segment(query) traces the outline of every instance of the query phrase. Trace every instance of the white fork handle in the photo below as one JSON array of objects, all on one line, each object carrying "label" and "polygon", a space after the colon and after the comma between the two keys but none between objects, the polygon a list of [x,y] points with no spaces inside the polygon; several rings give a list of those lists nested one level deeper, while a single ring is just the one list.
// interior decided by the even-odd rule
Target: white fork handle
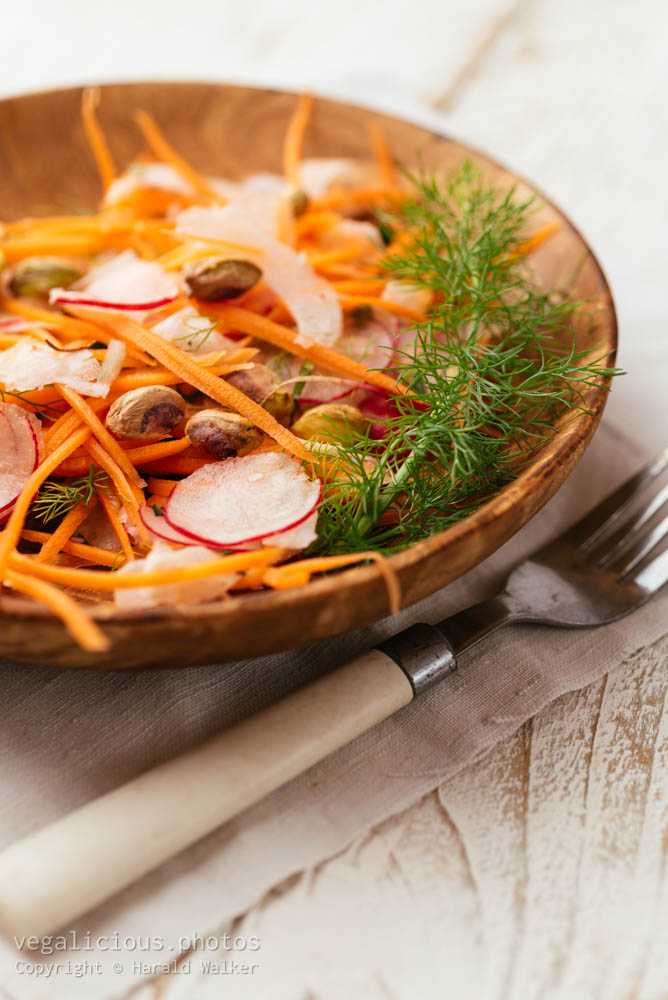
[{"label": "white fork handle", "polygon": [[144,774],[19,841],[0,853],[0,927],[10,938],[53,933],[136,880],[411,701],[414,693],[406,676],[391,658],[379,650],[371,650],[196,748]]}]

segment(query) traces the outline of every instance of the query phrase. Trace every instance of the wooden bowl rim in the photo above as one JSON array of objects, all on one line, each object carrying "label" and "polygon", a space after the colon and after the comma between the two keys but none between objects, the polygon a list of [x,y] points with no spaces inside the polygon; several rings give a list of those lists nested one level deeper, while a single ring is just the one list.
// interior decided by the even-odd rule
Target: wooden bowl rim
[{"label": "wooden bowl rim", "polygon": [[[418,564],[428,555],[476,533],[499,517],[512,502],[514,495],[520,492],[527,496],[531,494],[533,481],[539,482],[553,475],[560,466],[566,466],[592,424],[596,426],[606,402],[610,380],[605,379],[589,392],[590,412],[574,409],[566,410],[564,425],[538,452],[522,472],[470,515],[454,525],[389,557],[390,564],[396,572]],[[432,127],[376,109],[373,105],[343,101],[314,92],[317,103],[373,114],[388,121],[413,126],[432,139],[453,143],[494,168],[503,172],[531,190],[579,240],[593,268],[604,304],[609,342],[609,360],[614,363],[618,347],[618,317],[611,288],[597,256],[580,230],[561,207],[534,182],[476,146]],[[89,609],[93,617],[101,621],[136,622],[159,620],[177,611],[183,620],[215,618],[228,611],[231,603],[227,600],[192,606],[170,606],[119,612],[109,604],[91,605]],[[121,82],[109,81],[96,85],[100,91],[152,87],[233,89],[263,95],[297,95],[298,89],[256,86],[217,80],[126,80]],[[336,571],[334,575],[313,580],[307,586],[309,593],[326,595],[343,586],[378,582],[383,576],[374,564]],[[231,598],[235,609],[251,601],[257,608],[280,604],[287,610],[299,605],[304,588],[255,592]],[[1,617],[41,620],[55,618],[49,609],[23,598],[11,595],[3,597]],[[0,105],[80,92],[85,85],[73,85],[20,93],[0,99]]]}]

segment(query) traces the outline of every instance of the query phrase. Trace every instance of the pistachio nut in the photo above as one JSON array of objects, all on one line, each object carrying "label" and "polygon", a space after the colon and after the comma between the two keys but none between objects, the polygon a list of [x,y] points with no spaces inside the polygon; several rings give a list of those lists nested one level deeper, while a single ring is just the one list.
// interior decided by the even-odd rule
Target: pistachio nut
[{"label": "pistachio nut", "polygon": [[263,433],[242,415],[220,409],[205,409],[192,416],[186,426],[186,433],[195,448],[216,459],[221,459],[245,454],[255,449],[263,439]]},{"label": "pistachio nut", "polygon": [[249,261],[210,257],[192,263],[183,268],[187,292],[192,296],[202,301],[219,301],[238,297],[258,282],[262,276],[261,269]]},{"label": "pistachio nut", "polygon": [[369,429],[369,420],[355,407],[341,403],[328,403],[319,405],[308,410],[292,425],[292,432],[301,438],[324,442],[331,441],[344,436],[348,432],[363,434]]},{"label": "pistachio nut", "polygon": [[17,263],[13,268],[8,283],[9,290],[13,296],[47,299],[51,290],[55,288],[66,288],[83,276],[84,270],[67,259],[48,256],[43,257],[27,257]]},{"label": "pistachio nut", "polygon": [[186,404],[182,396],[172,388],[157,385],[140,388],[128,391],[115,400],[110,408],[106,418],[106,428],[119,439],[154,439],[166,436],[181,422],[185,414]]},{"label": "pistachio nut", "polygon": [[289,420],[293,410],[293,395],[290,386],[281,386],[277,376],[267,366],[260,364],[254,364],[252,368],[235,372],[225,377],[225,381],[232,385],[255,402],[263,406],[277,421],[282,422]]}]

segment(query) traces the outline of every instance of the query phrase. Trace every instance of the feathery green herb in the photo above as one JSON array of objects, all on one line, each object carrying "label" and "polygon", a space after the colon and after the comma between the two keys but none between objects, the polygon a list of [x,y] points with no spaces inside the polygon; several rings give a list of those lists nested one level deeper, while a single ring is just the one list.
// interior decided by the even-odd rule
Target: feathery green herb
[{"label": "feathery green herb", "polygon": [[411,178],[416,195],[387,220],[395,232],[411,234],[407,248],[384,258],[388,276],[434,292],[435,304],[427,320],[415,327],[414,338],[402,336],[405,346],[396,351],[389,370],[408,393],[387,403],[383,440],[348,430],[338,435],[336,446],[340,459],[336,481],[327,483],[314,550],[330,552],[376,549],[391,552],[425,538],[470,514],[481,502],[516,474],[520,455],[525,457],[553,435],[555,418],[566,406],[584,408],[586,390],[617,371],[608,367],[606,355],[577,350],[573,319],[577,312],[581,330],[592,304],[574,303],[560,290],[547,294],[537,286],[521,250],[534,205],[485,182],[469,163],[443,181],[427,174]]},{"label": "feathery green herb", "polygon": [[106,472],[91,465],[87,474],[79,478],[63,483],[48,479],[43,485],[31,506],[31,512],[45,524],[57,518],[61,518],[79,505],[89,506],[94,498],[101,490],[105,489],[108,476]]}]

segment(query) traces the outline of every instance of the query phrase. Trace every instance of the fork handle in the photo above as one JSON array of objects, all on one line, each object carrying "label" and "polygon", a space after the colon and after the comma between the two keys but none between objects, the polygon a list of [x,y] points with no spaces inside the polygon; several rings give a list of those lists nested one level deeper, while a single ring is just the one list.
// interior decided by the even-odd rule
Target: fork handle
[{"label": "fork handle", "polygon": [[451,648],[435,628],[416,624],[387,643],[387,650],[373,649],[196,747],[94,800],[0,852],[0,926],[8,937],[39,936],[58,930],[284,784],[408,704],[418,692],[451,671],[455,663]]}]

